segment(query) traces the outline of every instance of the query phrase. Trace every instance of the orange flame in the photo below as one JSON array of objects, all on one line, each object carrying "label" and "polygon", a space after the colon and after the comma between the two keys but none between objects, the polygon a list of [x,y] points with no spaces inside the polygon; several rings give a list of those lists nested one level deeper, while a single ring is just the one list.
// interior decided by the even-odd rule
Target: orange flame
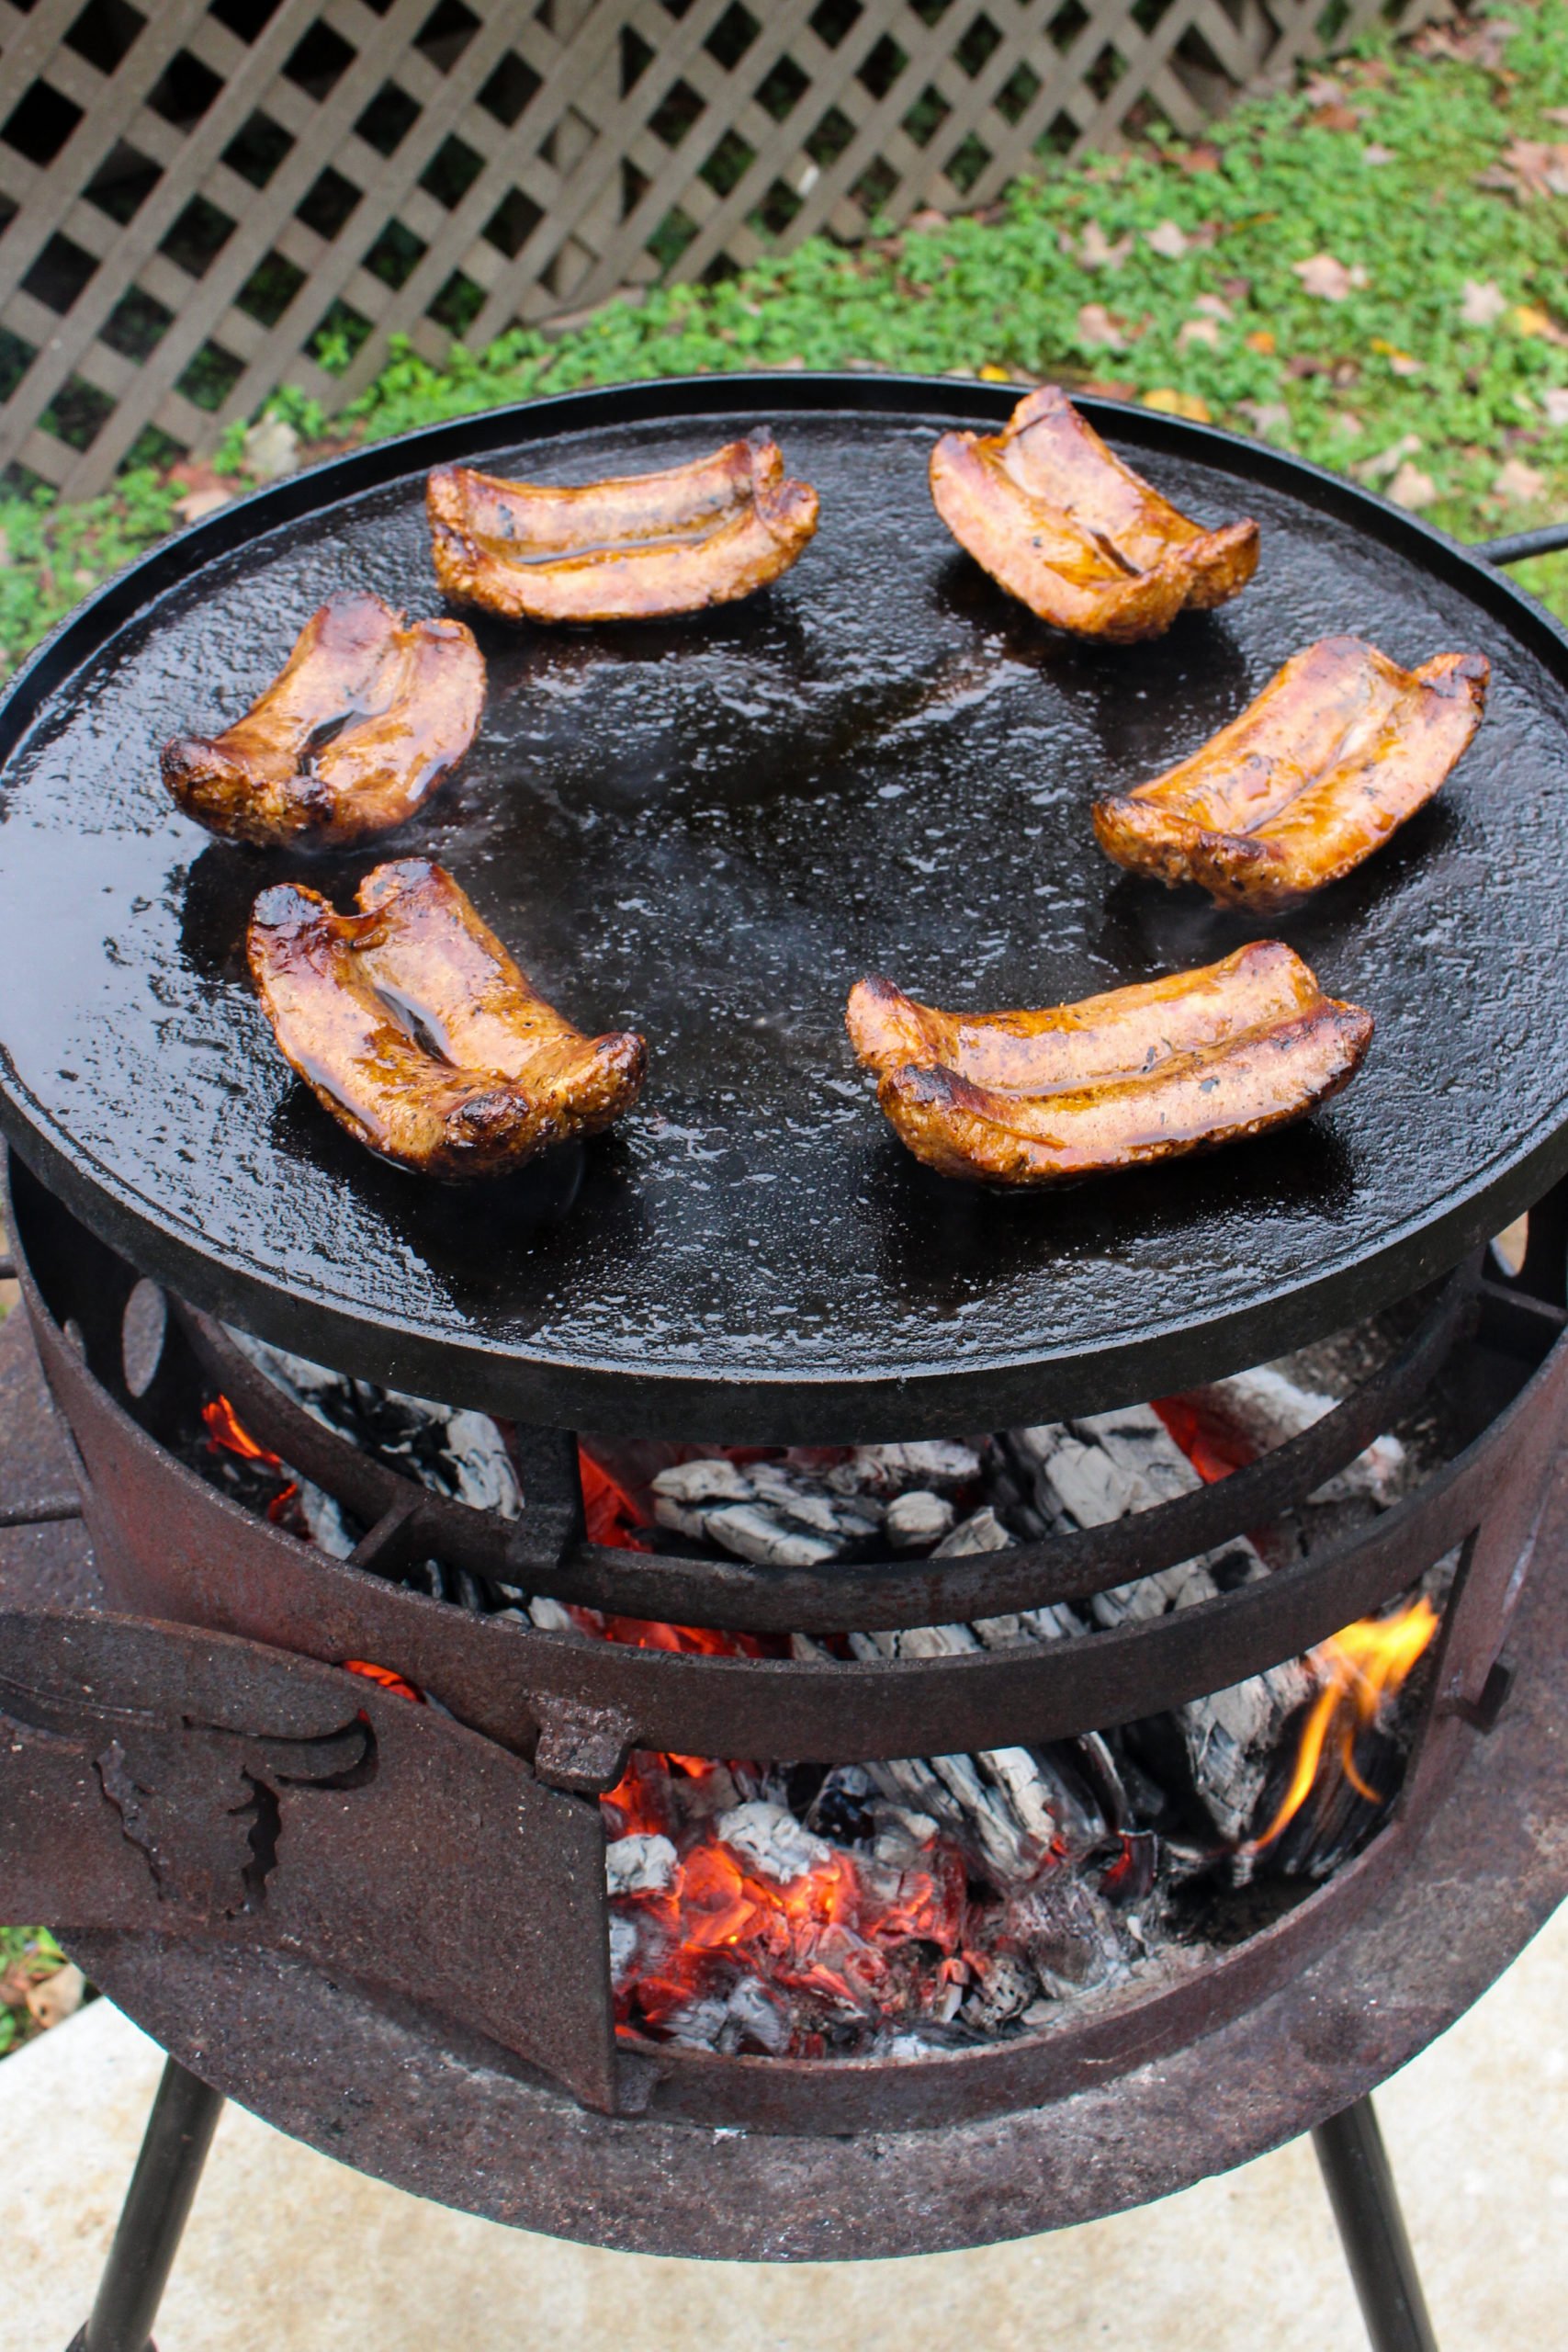
[{"label": "orange flame", "polygon": [[642,1532],[649,1522],[634,1498],[608,1471],[579,1444],[579,1464],[585,1511],[586,1532],[591,1543],[603,1546],[645,1551],[649,1548]]},{"label": "orange flame", "polygon": [[230,1400],[221,1394],[201,1408],[201,1417],[209,1434],[209,1450],[215,1453],[227,1451],[241,1458],[272,1469],[283,1469],[281,1458],[254,1439],[244,1428]]},{"label": "orange flame", "polygon": [[1278,1838],[1301,1810],[1317,1783],[1332,1735],[1339,1770],[1370,1803],[1382,1803],[1382,1793],[1369,1785],[1357,1768],[1354,1750],[1358,1732],[1373,1726],[1387,1697],[1400,1689],[1435,1635],[1439,1621],[1436,1608],[1424,1597],[1387,1617],[1359,1620],[1324,1643],[1310,1657],[1325,1681],[1311,1707],[1288,1788],[1268,1829],[1241,1850],[1249,1855],[1261,1853]]},{"label": "orange flame", "polygon": [[1184,1394],[1153,1400],[1152,1408],[1205,1484],[1219,1482],[1257,1457],[1254,1452],[1236,1432],[1218,1423],[1213,1415],[1206,1413],[1191,1396]]}]

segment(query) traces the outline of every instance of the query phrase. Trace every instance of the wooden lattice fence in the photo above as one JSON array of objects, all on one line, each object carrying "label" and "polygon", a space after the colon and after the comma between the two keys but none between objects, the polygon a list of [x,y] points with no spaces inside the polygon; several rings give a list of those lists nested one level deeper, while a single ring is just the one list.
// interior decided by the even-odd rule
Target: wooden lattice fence
[{"label": "wooden lattice fence", "polygon": [[[478,348],[516,322],[540,322],[665,277],[701,277],[822,229],[852,239],[874,219],[985,204],[1031,159],[1111,142],[1135,103],[1190,130],[1237,87],[1320,45],[1331,25],[1323,0],[0,0],[0,461],[76,495],[101,487],[128,458],[202,449],[286,379],[335,406],[375,375],[396,333],[437,360],[457,337]],[[1378,0],[1328,0],[1337,34],[1391,11]]]}]

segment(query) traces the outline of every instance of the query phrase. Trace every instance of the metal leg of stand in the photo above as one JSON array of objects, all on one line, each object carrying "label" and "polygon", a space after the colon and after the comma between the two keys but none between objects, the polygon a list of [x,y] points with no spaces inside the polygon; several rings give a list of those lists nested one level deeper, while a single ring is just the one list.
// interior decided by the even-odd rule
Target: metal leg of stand
[{"label": "metal leg of stand", "polygon": [[151,2332],[200,2179],[223,2099],[172,2058],[167,2059],[92,2313],[67,2352],[153,2352]]},{"label": "metal leg of stand", "polygon": [[1402,2215],[1385,2148],[1371,2097],[1364,2098],[1313,2131],[1313,2140],[1373,2352],[1438,2352]]}]

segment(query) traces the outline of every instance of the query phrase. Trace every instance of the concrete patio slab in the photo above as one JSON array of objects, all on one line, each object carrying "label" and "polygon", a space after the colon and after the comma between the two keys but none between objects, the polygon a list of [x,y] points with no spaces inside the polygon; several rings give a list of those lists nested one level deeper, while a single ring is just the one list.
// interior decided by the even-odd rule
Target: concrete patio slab
[{"label": "concrete patio slab", "polygon": [[[790,2268],[660,2260],[581,2248],[477,2222],[362,2178],[231,2107],[225,2112],[157,2333],[162,2352],[333,2352],[350,2343],[397,2352],[525,2352],[567,2341],[587,2352],[883,2352],[967,2341],[984,2352],[1094,2352],[1134,2344],[1145,2352],[1355,2352],[1364,2338],[1310,2149],[1303,2143],[1134,2214],[1010,2245],[913,2260]],[[1439,2341],[1450,2352],[1552,2352],[1568,2342],[1568,1907],[1483,2002],[1378,2097]],[[0,2141],[7,2155],[6,2246],[0,2275],[0,2343],[6,2352],[62,2352],[90,2301],[161,2064],[155,2046],[105,2001],[0,2065]]]}]

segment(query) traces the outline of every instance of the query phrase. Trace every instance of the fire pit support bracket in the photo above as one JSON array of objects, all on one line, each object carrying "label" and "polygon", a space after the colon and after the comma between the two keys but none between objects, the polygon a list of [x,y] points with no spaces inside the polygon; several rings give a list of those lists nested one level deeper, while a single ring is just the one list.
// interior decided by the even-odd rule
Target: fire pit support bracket
[{"label": "fire pit support bracket", "polygon": [[150,2333],[180,2244],[224,2098],[171,2057],[167,2059],[90,2319],[73,2341],[68,2352],[154,2352]]},{"label": "fire pit support bracket", "polygon": [[1438,2352],[1399,2205],[1392,2171],[1371,2096],[1367,2096],[1314,2129],[1314,2143],[1348,2260],[1373,2352]]}]

